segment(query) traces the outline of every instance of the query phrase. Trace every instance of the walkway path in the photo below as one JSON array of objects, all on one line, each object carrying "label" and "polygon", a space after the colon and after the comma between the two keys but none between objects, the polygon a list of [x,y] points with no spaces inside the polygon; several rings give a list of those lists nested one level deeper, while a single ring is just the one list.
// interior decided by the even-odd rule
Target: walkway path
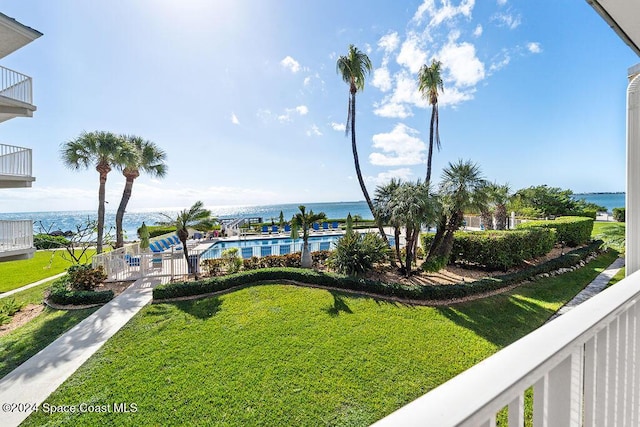
[{"label": "walkway path", "polygon": [[624,258],[617,258],[610,266],[601,273],[586,287],[552,316],[547,322],[551,321],[602,291],[606,287],[609,282],[618,272],[624,265]]},{"label": "walkway path", "polygon": [[0,294],[0,299],[10,296],[17,293],[37,286],[42,284],[59,278],[67,274],[68,273],[64,272],[53,276],[48,277],[39,281],[8,291]]},{"label": "walkway path", "polygon": [[39,405],[70,376],[111,337],[135,315],[140,309],[152,300],[152,288],[161,282],[159,278],[152,279],[140,279],[118,296],[92,314],[0,380],[0,404],[2,408],[0,414],[0,424],[4,427],[17,426],[30,414],[31,410],[21,411],[17,408],[7,411],[6,404],[22,404]]}]

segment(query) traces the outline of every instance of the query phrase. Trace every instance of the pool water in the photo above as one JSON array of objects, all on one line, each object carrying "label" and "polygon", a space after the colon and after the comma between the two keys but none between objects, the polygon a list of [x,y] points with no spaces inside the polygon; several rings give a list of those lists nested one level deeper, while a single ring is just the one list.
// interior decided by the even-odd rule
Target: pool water
[{"label": "pool water", "polygon": [[[224,250],[231,248],[239,248],[239,255],[244,259],[250,258],[254,256],[261,257],[272,255],[284,255],[301,251],[303,243],[301,238],[294,240],[288,237],[276,238],[251,239],[232,241],[220,241],[213,244],[200,256],[204,259],[220,258]],[[328,234],[317,236],[310,236],[308,240],[310,251],[332,250],[336,241],[344,235],[341,234]],[[389,242],[394,246],[393,238]]]}]

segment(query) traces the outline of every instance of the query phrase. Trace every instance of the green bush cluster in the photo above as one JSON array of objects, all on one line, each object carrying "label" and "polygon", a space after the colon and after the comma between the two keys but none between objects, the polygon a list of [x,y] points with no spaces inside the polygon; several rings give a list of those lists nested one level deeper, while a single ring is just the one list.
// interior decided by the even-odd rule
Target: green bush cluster
[{"label": "green bush cluster", "polygon": [[49,289],[49,294],[48,298],[51,302],[62,305],[78,305],[103,304],[113,299],[114,295],[113,290],[99,291],[77,290],[69,290],[69,280],[68,275],[55,281]]},{"label": "green bush cluster", "polygon": [[614,208],[612,212],[613,212],[613,217],[615,221],[620,222],[625,222],[626,218],[626,209],[623,207],[619,208]]},{"label": "green bush cluster", "polygon": [[0,326],[11,322],[12,317],[23,308],[23,304],[16,302],[15,298],[10,298],[12,299],[4,298],[0,304]]},{"label": "green bush cluster", "polygon": [[[457,262],[480,266],[489,270],[504,270],[521,265],[524,261],[545,255],[552,249],[555,242],[556,233],[554,229],[538,228],[518,230],[467,232],[455,232],[454,237],[454,243],[449,262]],[[437,271],[444,267],[444,260],[438,261],[433,261],[429,264],[424,262],[422,269],[426,271]],[[423,233],[421,237],[421,245],[425,248],[429,248],[434,237],[434,233]]]},{"label": "green bush cluster", "polygon": [[101,265],[94,269],[91,264],[77,264],[68,268],[68,285],[72,290],[81,291],[90,291],[107,279],[108,277]]},{"label": "green bush cluster", "polygon": [[328,259],[329,266],[341,273],[351,275],[357,275],[362,274],[373,269],[374,264],[385,260],[389,252],[389,248],[380,235],[376,233],[368,233],[360,234],[352,232],[353,233],[347,233],[336,242],[335,249]]},{"label": "green bush cluster", "polygon": [[69,240],[63,236],[53,236],[46,234],[36,234],[33,238],[34,243],[34,247],[39,250],[53,249],[58,248],[62,248],[66,246],[69,242]]},{"label": "green bush cluster", "polygon": [[554,220],[541,220],[524,222],[518,225],[516,229],[527,229],[539,227],[544,228],[551,228],[556,230],[556,242],[565,244],[568,246],[573,247],[590,242],[592,233],[594,220],[587,217],[565,216],[567,217],[560,217]]},{"label": "green bush cluster", "polygon": [[[174,226],[166,226],[148,225],[147,228],[150,238],[152,238],[160,236],[167,234],[176,232],[176,227]],[[140,228],[138,228],[137,233],[138,237],[140,234]]]},{"label": "green bush cluster", "polygon": [[472,295],[500,289],[533,278],[537,275],[576,265],[590,254],[599,250],[602,241],[596,241],[588,246],[572,251],[558,258],[525,270],[493,278],[484,279],[469,283],[461,283],[454,285],[421,286],[408,284],[379,282],[356,277],[296,268],[270,268],[246,271],[227,276],[210,278],[198,281],[174,283],[157,286],[153,291],[153,299],[158,300],[201,295],[226,290],[238,286],[244,286],[263,283],[294,282],[371,293],[383,296],[419,300],[441,300],[466,297]]}]

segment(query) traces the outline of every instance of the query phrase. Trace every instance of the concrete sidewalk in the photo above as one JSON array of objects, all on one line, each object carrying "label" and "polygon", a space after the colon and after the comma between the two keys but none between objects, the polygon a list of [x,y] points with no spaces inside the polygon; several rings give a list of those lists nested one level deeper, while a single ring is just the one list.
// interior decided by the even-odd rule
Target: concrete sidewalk
[{"label": "concrete sidewalk", "polygon": [[45,348],[8,374],[0,382],[0,405],[3,405],[0,414],[0,423],[3,427],[18,426],[32,411],[20,411],[19,407],[12,410],[5,405],[18,404],[39,405],[70,376],[111,337],[135,315],[140,309],[152,300],[152,288],[161,283],[159,278],[138,280],[122,293],[61,336]]},{"label": "concrete sidewalk", "polygon": [[618,272],[625,265],[624,258],[617,258],[614,262],[601,273],[588,285],[571,300],[553,315],[547,322],[547,323],[572,309],[578,305],[599,293],[606,287],[609,282]]},{"label": "concrete sidewalk", "polygon": [[0,299],[3,298],[8,297],[22,291],[38,286],[42,284],[62,277],[68,273],[64,272],[53,276],[48,277],[39,281],[8,291],[0,294]]}]

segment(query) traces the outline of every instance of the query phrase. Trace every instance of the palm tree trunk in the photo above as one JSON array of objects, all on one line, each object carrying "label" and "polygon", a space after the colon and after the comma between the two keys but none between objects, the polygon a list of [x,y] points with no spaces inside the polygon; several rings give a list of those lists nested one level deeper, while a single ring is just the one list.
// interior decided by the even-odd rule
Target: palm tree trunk
[{"label": "palm tree trunk", "polygon": [[105,190],[107,177],[107,173],[101,173],[100,176],[99,192],[98,196],[99,200],[98,212],[97,225],[97,234],[96,253],[98,254],[102,253],[103,249],[104,221],[105,223]]},{"label": "palm tree trunk", "polygon": [[400,238],[401,232],[400,227],[394,227],[394,233],[395,245],[396,255],[399,263],[402,265],[402,261],[400,247]]},{"label": "palm tree trunk", "polygon": [[351,93],[350,96],[351,129],[352,149],[357,177],[363,194],[370,210],[375,220],[380,233],[387,246],[389,246],[389,242],[382,225],[375,213],[375,209],[367,190],[361,172],[357,150],[355,128],[356,109],[355,97],[355,93]]},{"label": "palm tree trunk", "polygon": [[415,235],[415,230],[408,228],[406,230],[406,247],[405,245],[406,253],[404,272],[406,277],[410,277],[413,258],[413,251]]},{"label": "palm tree trunk", "polygon": [[303,245],[301,257],[301,267],[304,268],[311,268],[312,266],[312,258],[309,250],[308,239],[306,238],[304,239],[303,240]]},{"label": "palm tree trunk", "polygon": [[132,189],[134,178],[129,176],[127,176],[125,185],[121,201],[116,214],[116,248],[122,247],[124,243],[123,228],[123,219],[126,209],[127,205],[132,193]]},{"label": "palm tree trunk", "polygon": [[432,106],[432,112],[430,121],[430,125],[429,146],[428,153],[427,166],[426,183],[430,183],[432,168],[432,159],[434,140],[434,134],[435,112],[435,106]]}]

